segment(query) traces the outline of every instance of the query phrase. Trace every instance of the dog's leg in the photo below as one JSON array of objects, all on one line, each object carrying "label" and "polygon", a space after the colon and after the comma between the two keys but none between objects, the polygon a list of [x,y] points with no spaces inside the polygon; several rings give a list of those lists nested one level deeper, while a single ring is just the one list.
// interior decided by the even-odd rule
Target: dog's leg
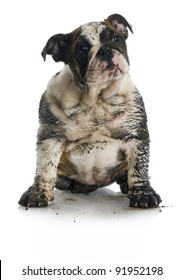
[{"label": "dog's leg", "polygon": [[73,180],[64,176],[61,175],[57,175],[57,179],[56,181],[55,188],[60,190],[67,191],[71,191],[71,188],[73,184]]},{"label": "dog's leg", "polygon": [[127,176],[127,172],[123,175],[122,175],[120,179],[118,179],[116,183],[119,184],[121,192],[124,194],[127,194],[128,192],[128,187]]},{"label": "dog's leg", "polygon": [[130,167],[128,171],[128,196],[130,199],[130,206],[135,207],[140,207],[144,208],[151,207],[156,207],[160,204],[161,200],[160,196],[156,193],[154,189],[151,187],[148,174],[149,154],[149,144],[146,142],[138,142],[136,149],[134,145],[134,147],[131,152],[131,160]]},{"label": "dog's leg", "polygon": [[48,201],[54,200],[53,189],[55,185],[57,177],[57,168],[62,152],[62,147],[63,143],[61,141],[54,139],[49,139],[42,141],[38,142],[37,151],[37,168],[34,183],[21,197],[19,201],[20,205],[28,207],[47,206]]}]

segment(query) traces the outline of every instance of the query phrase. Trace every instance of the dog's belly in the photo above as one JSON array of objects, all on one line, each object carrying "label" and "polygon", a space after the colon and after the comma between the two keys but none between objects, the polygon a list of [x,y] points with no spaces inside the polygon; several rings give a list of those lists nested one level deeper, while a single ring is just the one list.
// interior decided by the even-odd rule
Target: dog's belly
[{"label": "dog's belly", "polygon": [[125,151],[122,148],[121,142],[114,140],[110,141],[104,140],[93,142],[82,142],[75,145],[68,151],[63,153],[58,166],[58,174],[59,174],[78,181],[83,184],[92,185],[104,186],[110,184],[121,176],[126,168],[127,164]]}]

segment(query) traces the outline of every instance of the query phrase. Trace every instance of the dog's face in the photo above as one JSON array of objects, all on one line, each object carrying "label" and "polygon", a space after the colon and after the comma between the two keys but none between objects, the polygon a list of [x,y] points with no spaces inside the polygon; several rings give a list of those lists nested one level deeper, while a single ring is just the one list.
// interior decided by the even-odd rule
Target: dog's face
[{"label": "dog's face", "polygon": [[102,22],[93,22],[83,25],[72,32],[68,34],[58,34],[51,37],[48,41],[42,52],[42,55],[45,61],[46,54],[50,54],[56,62],[62,61],[66,64],[68,64],[73,74],[76,83],[83,85],[101,87],[106,86],[112,81],[118,79],[128,72],[129,68],[129,63],[126,44],[126,40],[128,36],[127,26],[132,31],[130,24],[122,16],[115,14],[110,16]]}]

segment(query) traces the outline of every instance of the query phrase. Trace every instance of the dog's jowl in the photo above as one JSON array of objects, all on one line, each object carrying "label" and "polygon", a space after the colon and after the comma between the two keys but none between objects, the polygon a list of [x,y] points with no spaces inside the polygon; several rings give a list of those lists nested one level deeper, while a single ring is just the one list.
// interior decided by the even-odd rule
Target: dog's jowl
[{"label": "dog's jowl", "polygon": [[126,42],[128,35],[128,30],[132,32],[132,28],[125,18],[115,13],[102,22],[91,22],[81,26],[69,34],[58,34],[51,37],[42,51],[42,55],[45,61],[47,55],[51,55],[56,62],[62,61],[65,65],[63,70],[55,75],[50,81],[45,92],[41,98],[39,110],[39,119],[40,123],[37,136],[37,164],[36,173],[33,185],[21,196],[19,204],[25,206],[47,206],[49,201],[54,199],[54,187],[63,190],[69,190],[74,193],[89,193],[100,187],[107,186],[115,182],[119,185],[122,192],[128,195],[131,207],[157,207],[161,201],[160,197],[153,189],[150,184],[148,172],[149,158],[149,135],[147,127],[147,119],[143,101],[129,74],[129,61]]}]

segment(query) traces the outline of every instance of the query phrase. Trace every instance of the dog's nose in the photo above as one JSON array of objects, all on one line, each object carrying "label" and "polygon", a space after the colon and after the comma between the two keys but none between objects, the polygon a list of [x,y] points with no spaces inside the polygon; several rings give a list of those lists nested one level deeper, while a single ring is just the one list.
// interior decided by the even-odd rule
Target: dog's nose
[{"label": "dog's nose", "polygon": [[110,47],[104,46],[105,47],[101,47],[97,53],[97,57],[103,60],[108,60],[108,61],[112,59],[113,55],[112,49]]}]

